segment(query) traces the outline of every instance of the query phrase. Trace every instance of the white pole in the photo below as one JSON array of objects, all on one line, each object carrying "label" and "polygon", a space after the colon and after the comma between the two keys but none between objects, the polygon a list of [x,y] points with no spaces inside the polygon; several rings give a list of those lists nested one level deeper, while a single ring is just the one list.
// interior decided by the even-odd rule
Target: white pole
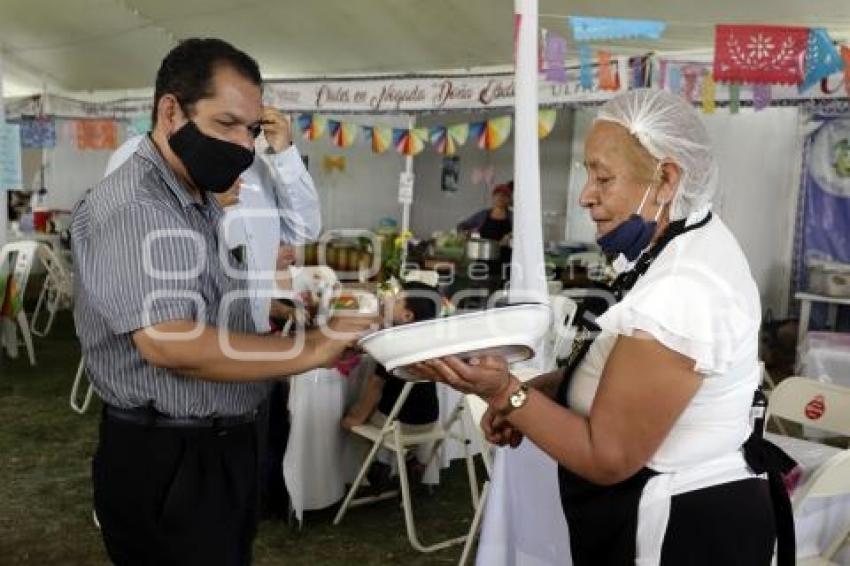
[{"label": "white pole", "polygon": [[[8,195],[4,187],[0,187],[0,216],[0,248],[7,242],[8,220]],[[0,124],[5,124],[5,113],[3,87],[3,57],[2,50],[0,50]]]},{"label": "white pole", "polygon": [[[525,441],[518,449],[497,451],[476,563],[480,566],[523,566],[545,564],[571,564],[567,526],[560,506],[555,462],[532,443]],[[511,282],[511,298],[515,300],[537,300],[545,302],[548,298],[543,263],[539,161],[537,130],[537,56],[538,0],[515,0],[515,12],[521,15],[517,52],[515,87],[514,230]],[[532,364],[540,366],[540,355]]]},{"label": "white pole", "polygon": [[520,26],[517,44],[515,75],[514,172],[513,244],[510,291],[512,301],[530,301],[547,302],[548,298],[544,264],[540,186],[539,142],[538,135],[538,73],[537,62],[538,42],[538,23],[537,0],[515,0],[515,12],[520,15]]},{"label": "white pole", "polygon": [[[410,230],[410,215],[413,196],[414,174],[413,176],[414,156],[409,154],[405,158],[405,170],[403,174],[407,179],[407,181],[401,180],[400,185],[399,199],[402,205],[402,211],[401,236]],[[400,276],[404,277],[406,271],[405,266],[407,258],[407,245],[404,241],[401,254],[401,264],[399,270]],[[412,113],[408,119],[408,126],[411,131],[410,136],[415,126],[416,118]],[[409,182],[409,187],[406,195],[401,194],[405,191],[401,187]]]}]

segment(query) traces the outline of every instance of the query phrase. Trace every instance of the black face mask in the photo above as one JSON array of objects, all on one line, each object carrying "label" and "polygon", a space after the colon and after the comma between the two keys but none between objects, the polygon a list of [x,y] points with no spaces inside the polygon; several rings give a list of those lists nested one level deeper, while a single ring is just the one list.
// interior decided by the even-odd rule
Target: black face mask
[{"label": "black face mask", "polygon": [[254,152],[236,144],[205,135],[199,130],[194,122],[190,120],[168,139],[169,146],[185,166],[191,179],[200,190],[218,193],[226,192],[237,179],[253,162]]}]

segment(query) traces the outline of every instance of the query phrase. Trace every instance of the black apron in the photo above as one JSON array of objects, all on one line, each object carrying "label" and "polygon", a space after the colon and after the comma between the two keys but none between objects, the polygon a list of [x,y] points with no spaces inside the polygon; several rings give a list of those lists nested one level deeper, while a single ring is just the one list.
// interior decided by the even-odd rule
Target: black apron
[{"label": "black apron", "polygon": [[[596,485],[559,465],[558,474],[561,501],[570,532],[570,542],[573,561],[576,566],[620,565],[635,564],[638,509],[644,486],[657,472],[645,467],[627,480],[611,486]],[[762,439],[762,426],[755,426],[751,436],[743,446],[745,459],[752,471],[759,474],[767,473],[773,505],[778,545],[778,566],[793,566],[795,559],[795,537],[792,508],[781,476],[797,464],[775,446]],[[679,235],[706,225],[712,217],[710,212],[702,221],[686,227],[684,220],[673,222],[654,246],[641,256],[632,270],[621,274],[613,283],[611,290],[619,302],[624,296],[647,271],[669,242]],[[567,408],[569,383],[576,369],[582,362],[600,328],[585,317],[586,311],[580,306],[576,316],[578,331],[571,353],[564,366],[564,375],[555,399],[563,406]]]}]

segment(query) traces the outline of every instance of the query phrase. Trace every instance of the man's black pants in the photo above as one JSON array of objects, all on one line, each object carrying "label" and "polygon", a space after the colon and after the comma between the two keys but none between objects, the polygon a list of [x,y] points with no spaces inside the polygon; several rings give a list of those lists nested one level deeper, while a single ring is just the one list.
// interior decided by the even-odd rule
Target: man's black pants
[{"label": "man's black pants", "polygon": [[107,552],[115,565],[246,565],[250,563],[252,542],[256,532],[258,516],[258,453],[256,423],[250,423],[224,428],[178,428],[143,425],[117,421],[105,415],[101,421],[99,442],[93,465],[94,503]]}]

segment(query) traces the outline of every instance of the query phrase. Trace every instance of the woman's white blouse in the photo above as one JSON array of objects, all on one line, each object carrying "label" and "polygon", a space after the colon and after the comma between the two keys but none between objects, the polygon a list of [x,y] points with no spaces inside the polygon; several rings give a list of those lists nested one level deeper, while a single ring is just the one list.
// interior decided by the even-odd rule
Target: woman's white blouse
[{"label": "woman's white blouse", "polygon": [[[602,331],[575,372],[568,391],[568,401],[571,408],[585,415],[589,413],[607,358],[619,335],[631,336],[636,330],[647,332],[666,347],[692,359],[695,370],[703,376],[702,385],[665,440],[649,462],[648,467],[660,472],[677,471],[738,450],[750,434],[749,413],[754,391],[760,382],[758,355],[758,334],[760,323],[760,303],[758,291],[741,248],[724,223],[715,215],[705,226],[687,232],[672,240],[625,298],[596,320]],[[687,218],[689,226],[705,217],[704,211]]]}]

